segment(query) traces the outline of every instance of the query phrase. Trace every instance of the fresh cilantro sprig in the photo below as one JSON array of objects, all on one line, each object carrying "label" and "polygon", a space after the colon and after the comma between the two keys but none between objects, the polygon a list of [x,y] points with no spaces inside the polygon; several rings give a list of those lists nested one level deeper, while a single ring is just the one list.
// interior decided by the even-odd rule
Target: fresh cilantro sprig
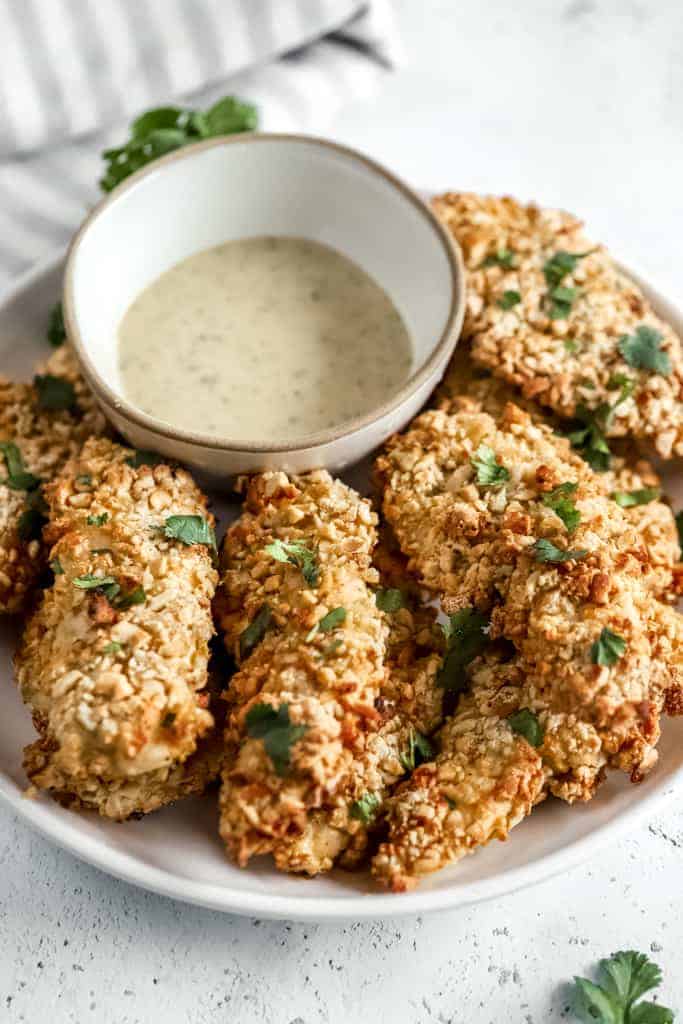
[{"label": "fresh cilantro sprig", "polygon": [[261,607],[256,615],[246,628],[244,629],[239,638],[240,657],[243,661],[263,639],[272,621],[272,608],[266,603]]},{"label": "fresh cilantro sprig", "polygon": [[560,563],[573,560],[582,560],[588,553],[588,549],[559,549],[551,540],[542,537],[535,542],[532,549],[534,552],[535,560],[540,563]]},{"label": "fresh cilantro sprig", "polygon": [[217,550],[215,531],[208,521],[199,515],[173,515],[166,518],[164,525],[161,527],[164,537],[177,540],[186,546],[203,545],[214,551]]},{"label": "fresh cilantro sprig", "polygon": [[34,386],[36,390],[38,409],[57,411],[55,410],[67,411],[73,409],[76,403],[76,394],[73,384],[69,381],[58,376],[46,374],[34,376]]},{"label": "fresh cilantro sprig", "polygon": [[544,730],[536,714],[531,710],[527,708],[523,708],[509,716],[507,720],[509,725],[513,732],[524,737],[531,746],[537,748],[542,745],[544,737]]},{"label": "fresh cilantro sprig", "polygon": [[509,480],[510,476],[508,469],[498,462],[497,456],[491,447],[485,443],[481,443],[470,460],[471,464],[475,470],[477,483],[481,486],[487,486],[494,487],[499,486]]},{"label": "fresh cilantro sprig", "polygon": [[375,818],[381,802],[380,795],[374,792],[368,791],[357,800],[352,803],[349,811],[351,818],[361,821],[364,825],[369,825]]},{"label": "fresh cilantro sprig", "polygon": [[620,353],[628,364],[637,369],[643,369],[655,373],[668,376],[672,370],[670,355],[660,346],[664,336],[657,330],[645,324],[640,324],[633,335],[624,335],[619,339],[618,348]]},{"label": "fresh cilantro sprig", "polygon": [[600,985],[586,978],[575,977],[576,995],[574,1008],[580,1019],[588,1024],[672,1024],[674,1017],[673,1011],[657,1003],[642,1001],[641,996],[660,985],[662,978],[660,968],[644,954],[633,951],[619,951],[609,958],[600,961],[598,972]]},{"label": "fresh cilantro sprig", "polygon": [[660,487],[650,487],[628,491],[618,491],[612,492],[611,497],[620,507],[625,508],[635,507],[647,504],[660,498],[661,492]]},{"label": "fresh cilantro sprig", "polygon": [[105,150],[103,156],[106,166],[105,172],[99,183],[103,191],[109,192],[134,172],[167,153],[204,139],[255,130],[258,122],[257,110],[253,105],[242,101],[233,96],[226,96],[204,111],[175,107],[160,107],[145,112],[132,122],[130,138],[121,146]]},{"label": "fresh cilantro sprig", "polygon": [[576,492],[578,484],[573,482],[565,482],[555,488],[543,498],[543,504],[557,514],[571,534],[581,522],[581,514],[572,499]]},{"label": "fresh cilantro sprig", "polygon": [[591,659],[593,663],[602,666],[613,666],[624,654],[626,650],[626,642],[622,637],[605,627],[601,632],[599,638],[595,641],[591,647]]},{"label": "fresh cilantro sprig", "polygon": [[316,553],[301,541],[285,542],[278,539],[265,547],[266,552],[279,562],[291,564],[300,570],[307,585],[312,588],[316,588],[319,582],[320,574]]},{"label": "fresh cilantro sprig", "polygon": [[411,727],[409,734],[407,748],[399,757],[401,764],[405,771],[412,772],[416,767],[425,762],[433,759],[434,755],[433,749],[428,739],[421,733]]},{"label": "fresh cilantro sprig", "polygon": [[436,679],[437,685],[446,690],[460,692],[465,688],[466,682],[465,671],[468,665],[485,649],[489,642],[488,630],[489,624],[488,619],[471,608],[465,608],[450,616],[448,622],[442,627],[447,641],[447,650]]},{"label": "fresh cilantro sprig", "polygon": [[291,749],[303,736],[309,727],[304,724],[294,725],[290,720],[288,704],[283,704],[277,709],[268,704],[260,703],[251,707],[246,716],[247,733],[251,738],[263,740],[265,751],[279,776],[285,776],[290,768],[291,756]]}]

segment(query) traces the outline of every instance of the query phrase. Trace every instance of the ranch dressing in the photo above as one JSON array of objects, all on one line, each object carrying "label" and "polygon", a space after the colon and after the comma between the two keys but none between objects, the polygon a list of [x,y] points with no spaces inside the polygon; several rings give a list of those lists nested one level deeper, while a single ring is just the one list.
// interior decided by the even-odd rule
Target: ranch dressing
[{"label": "ranch dressing", "polygon": [[233,241],[196,253],[163,273],[134,300],[119,326],[119,364],[124,393],[140,409],[175,426],[228,439],[284,442],[339,425],[378,406],[410,376],[412,359],[411,339],[400,315],[386,292],[360,267],[330,247],[301,238],[257,237]]}]

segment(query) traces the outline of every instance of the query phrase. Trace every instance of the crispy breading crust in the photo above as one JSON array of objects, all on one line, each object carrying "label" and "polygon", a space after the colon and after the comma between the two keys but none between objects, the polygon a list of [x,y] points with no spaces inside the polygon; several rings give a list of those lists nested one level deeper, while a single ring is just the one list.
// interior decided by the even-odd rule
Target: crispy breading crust
[{"label": "crispy breading crust", "polygon": [[[39,372],[64,378],[74,386],[77,404],[72,411],[52,411],[38,409],[36,388],[32,384],[18,383],[0,377],[0,440],[13,442],[19,448],[27,470],[48,482],[67,460],[76,453],[89,436],[104,433],[105,421],[80,374],[74,354],[69,346],[64,345],[55,352]],[[25,539],[21,537],[20,518],[26,508],[27,492],[11,489],[0,482],[0,613],[14,613],[24,609],[33,587],[45,564],[45,549],[38,538]]]},{"label": "crispy breading crust", "polygon": [[[524,399],[512,386],[473,363],[468,342],[461,341],[449,365],[445,376],[435,396],[436,407],[447,412],[454,412],[480,409],[495,418],[499,418],[508,403],[519,404],[535,421],[546,423],[556,431],[561,421],[531,399]],[[662,596],[675,597],[681,582],[679,561],[681,555],[675,518],[670,506],[663,501],[655,499],[647,503],[623,509],[625,516],[641,535],[648,549],[651,561],[658,574],[656,588]],[[647,488],[660,489],[661,481],[654,467],[647,460],[624,450],[612,454],[610,470],[595,475],[594,482],[608,497],[617,492],[629,492]]]},{"label": "crispy breading crust", "polygon": [[[45,538],[52,544],[51,564],[59,570],[27,624],[16,659],[17,676],[24,701],[30,706],[41,739],[26,750],[26,769],[33,784],[54,794],[63,802],[94,808],[107,817],[123,818],[151,810],[187,791],[197,791],[215,772],[215,756],[206,752],[182,769],[212,725],[206,692],[209,638],[213,633],[211,603],[217,578],[208,547],[167,540],[159,528],[171,514],[208,516],[205,499],[186,471],[165,465],[132,467],[125,462],[132,452],[105,439],[91,439],[44,490],[51,514]],[[74,579],[90,575],[114,577],[125,594],[142,585],[146,600],[127,608],[114,607],[103,593],[75,586]]]},{"label": "crispy breading crust", "polygon": [[[620,390],[619,375],[625,375],[635,384],[632,396],[619,404],[606,427],[607,436],[649,439],[661,456],[683,455],[683,347],[670,326],[657,317],[638,287],[618,270],[604,247],[595,245],[584,236],[581,222],[567,213],[520,204],[513,199],[450,192],[434,200],[434,210],[462,247],[468,274],[468,296],[464,335],[471,339],[474,359],[563,417],[573,417],[581,403],[593,411],[606,402],[614,405]],[[618,344],[623,335],[631,335],[640,324],[654,328],[663,335],[662,349],[668,353],[672,367],[669,376],[632,367],[620,354]],[[566,319],[550,319],[550,287],[544,276],[543,265],[559,251],[585,255],[562,280],[562,287],[579,289]],[[514,267],[483,264],[503,249],[514,254]],[[519,293],[522,301],[505,310],[499,305],[505,291]],[[568,349],[565,340],[577,343]]]},{"label": "crispy breading crust", "polygon": [[[323,471],[291,480],[283,473],[265,473],[249,482],[243,517],[228,530],[221,552],[222,585],[217,605],[219,623],[228,648],[241,661],[240,636],[266,603],[271,611],[271,624],[263,641],[244,659],[227,692],[230,710],[226,734],[227,750],[234,752],[222,776],[220,832],[231,855],[242,865],[254,854],[272,852],[279,866],[298,869],[287,860],[287,841],[303,832],[309,815],[331,800],[353,771],[356,756],[364,749],[366,733],[380,721],[375,705],[385,675],[384,650],[387,628],[372,591],[378,580],[370,561],[376,540],[376,518],[368,502]],[[278,776],[261,740],[248,736],[246,717],[251,707],[261,703],[288,707],[290,721],[308,727],[300,740],[292,745],[289,774]],[[265,548],[276,540],[302,543],[314,553],[319,574],[316,586],[306,582],[299,567],[277,561]],[[346,609],[346,620],[333,632],[311,631],[327,613],[338,607]]]},{"label": "crispy breading crust", "polygon": [[[548,778],[533,800],[547,790],[569,801],[590,798],[606,767],[621,768],[636,781],[655,763],[661,709],[678,710],[683,690],[682,619],[655,597],[661,578],[639,534],[616,503],[606,497],[592,472],[570,451],[568,444],[514,405],[507,405],[497,420],[470,405],[451,415],[439,410],[421,415],[405,435],[392,439],[377,464],[386,515],[421,582],[440,594],[447,612],[474,604],[491,614],[491,637],[513,642],[516,654],[506,672],[514,671],[521,681],[509,710],[525,707],[535,713],[546,734],[538,754]],[[390,805],[390,838],[374,868],[377,875],[398,889],[410,884],[412,862],[443,864],[466,853],[479,835],[498,835],[520,817],[536,789],[526,783],[536,776],[527,752],[507,742],[499,726],[472,720],[471,700],[477,701],[476,694],[461,706],[466,719],[464,747],[453,746],[449,724],[442,731],[442,750],[435,768],[421,768]],[[484,777],[474,785],[473,802],[481,807],[466,824],[457,814],[451,820],[460,838],[440,826],[436,840],[423,821],[451,822],[438,780],[454,757],[456,766],[474,756]],[[561,519],[542,500],[553,488],[566,481],[578,485],[573,499],[583,518],[571,537]],[[470,459],[484,441],[511,475],[502,488],[478,486]],[[624,638],[625,652],[614,667],[593,664],[592,647],[604,627]],[[559,563],[536,561],[532,545],[543,537],[562,549],[584,550],[585,556]],[[501,810],[495,765],[502,756],[513,774],[515,799]],[[493,786],[495,800],[482,795],[478,785]],[[526,769],[512,770],[519,756]],[[490,825],[477,832],[479,818]]]}]

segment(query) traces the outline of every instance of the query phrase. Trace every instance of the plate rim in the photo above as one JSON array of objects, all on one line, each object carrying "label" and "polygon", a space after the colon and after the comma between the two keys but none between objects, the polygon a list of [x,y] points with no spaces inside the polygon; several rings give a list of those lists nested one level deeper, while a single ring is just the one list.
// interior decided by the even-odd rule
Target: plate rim
[{"label": "plate rim", "polygon": [[[79,831],[77,824],[51,815],[47,806],[26,796],[13,779],[0,768],[0,798],[19,818],[46,838],[82,861],[124,882],[172,899],[221,912],[268,919],[310,922],[388,919],[413,914],[422,914],[468,906],[515,892],[547,880],[586,861],[591,855],[628,834],[645,818],[653,815],[683,782],[683,762],[659,785],[655,785],[638,802],[618,813],[617,817],[596,827],[593,831],[536,860],[480,881],[473,881],[443,889],[418,889],[402,894],[361,892],[351,896],[304,896],[251,892],[207,882],[196,882],[142,862],[130,853],[109,848],[98,839]],[[5,307],[65,263],[65,250],[59,248],[17,277],[9,287],[0,291],[0,316]],[[620,264],[620,268],[639,284],[665,316],[683,322],[683,313],[642,276]]]}]

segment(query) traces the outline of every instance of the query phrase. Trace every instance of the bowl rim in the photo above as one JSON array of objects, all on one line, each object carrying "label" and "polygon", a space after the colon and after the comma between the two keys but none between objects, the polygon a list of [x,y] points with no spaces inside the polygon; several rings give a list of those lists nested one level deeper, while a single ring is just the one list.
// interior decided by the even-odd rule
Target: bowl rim
[{"label": "bowl rim", "polygon": [[[320,448],[349,437],[394,413],[419,390],[451,355],[461,332],[465,310],[466,273],[461,249],[419,194],[381,164],[355,149],[319,136],[294,133],[246,132],[201,141],[173,151],[134,173],[97,203],[83,220],[68,246],[62,294],[63,312],[67,335],[74,347],[89,385],[100,401],[137,426],[172,441],[223,452],[284,454]],[[74,288],[76,254],[83,239],[97,219],[123,196],[149,177],[156,176],[168,166],[178,161],[193,159],[207,150],[243,143],[282,142],[317,146],[360,163],[403,195],[427,222],[444,250],[448,263],[453,287],[446,323],[428,357],[401,387],[382,404],[337,426],[279,443],[251,440],[239,441],[175,427],[140,410],[113,389],[101,375],[90,358],[87,345],[82,338],[75,313]]]}]

